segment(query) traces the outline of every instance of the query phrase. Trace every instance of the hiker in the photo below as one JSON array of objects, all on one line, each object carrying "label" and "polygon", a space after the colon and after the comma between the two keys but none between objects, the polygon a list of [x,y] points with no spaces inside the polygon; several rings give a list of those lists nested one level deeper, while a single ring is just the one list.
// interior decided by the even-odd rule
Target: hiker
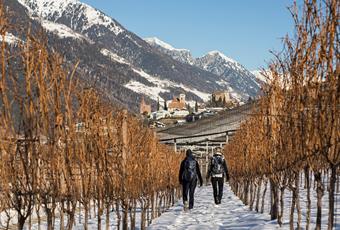
[{"label": "hiker", "polygon": [[221,204],[221,202],[223,194],[223,189],[224,179],[226,179],[226,181],[229,181],[229,176],[227,167],[226,162],[222,153],[221,152],[222,148],[218,147],[215,153],[210,160],[208,168],[207,176],[207,180],[208,182],[210,176],[212,185],[215,203],[216,205]]},{"label": "hiker", "polygon": [[[182,186],[183,200],[184,208],[185,210],[190,209],[192,209],[194,205],[194,194],[197,183],[198,178],[201,186],[202,186],[203,181],[201,176],[199,164],[198,163],[195,159],[191,150],[189,148],[186,152],[186,157],[181,163],[179,174],[179,181]],[[188,202],[188,192],[189,194],[189,205]]]}]

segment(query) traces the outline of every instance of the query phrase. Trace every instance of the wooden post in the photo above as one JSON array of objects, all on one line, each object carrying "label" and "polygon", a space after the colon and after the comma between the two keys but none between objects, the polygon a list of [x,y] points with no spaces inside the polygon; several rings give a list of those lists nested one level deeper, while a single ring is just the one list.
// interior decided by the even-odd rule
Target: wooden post
[{"label": "wooden post", "polygon": [[206,157],[208,160],[209,150],[209,144],[207,140],[206,145]]},{"label": "wooden post", "polygon": [[[124,196],[125,196],[126,190],[125,186],[126,172],[127,148],[128,140],[128,136],[127,117],[127,110],[123,110],[122,132],[122,145],[123,143],[122,150],[122,160],[123,176],[122,187]],[[122,199],[123,213],[123,230],[127,230],[128,228],[128,203],[125,197]]]},{"label": "wooden post", "polygon": [[174,149],[176,153],[177,151],[177,141],[175,137],[174,139]]},{"label": "wooden post", "polygon": [[[206,145],[206,158],[205,171],[206,175],[205,173],[206,176],[208,172],[208,168],[209,156],[209,143],[207,140]],[[206,183],[208,183],[207,181]]]}]

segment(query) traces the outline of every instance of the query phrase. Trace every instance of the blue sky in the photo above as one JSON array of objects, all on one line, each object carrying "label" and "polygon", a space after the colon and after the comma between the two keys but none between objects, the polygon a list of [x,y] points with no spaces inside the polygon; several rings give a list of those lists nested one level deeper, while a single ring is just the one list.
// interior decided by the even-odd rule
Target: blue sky
[{"label": "blue sky", "polygon": [[157,37],[177,48],[185,48],[190,50],[195,57],[201,56],[212,50],[218,50],[239,62],[250,70],[266,67],[266,64],[272,57],[269,50],[281,50],[282,46],[281,38],[287,34],[292,34],[293,29],[292,20],[287,7],[292,4],[293,0],[118,0],[80,0],[97,8],[111,16],[119,22],[127,29],[135,33],[142,38],[147,37]]}]

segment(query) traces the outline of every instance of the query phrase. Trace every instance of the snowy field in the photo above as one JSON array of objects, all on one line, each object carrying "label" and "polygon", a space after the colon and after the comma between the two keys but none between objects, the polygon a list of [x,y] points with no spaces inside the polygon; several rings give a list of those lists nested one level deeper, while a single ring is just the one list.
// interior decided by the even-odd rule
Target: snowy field
[{"label": "snowy field", "polygon": [[[244,230],[249,229],[256,230],[289,229],[289,216],[291,201],[291,193],[287,190],[285,193],[285,203],[283,223],[282,228],[277,224],[277,220],[270,221],[269,208],[270,195],[267,190],[265,201],[265,213],[261,214],[254,211],[250,211],[248,206],[245,206],[239,198],[235,196],[227,184],[224,190],[224,196],[221,205],[217,206],[214,204],[212,190],[211,186],[206,186],[197,189],[195,196],[195,205],[193,209],[184,213],[181,200],[172,208],[165,213],[159,218],[155,220],[149,229],[154,230],[162,229],[166,230],[197,229],[223,229]],[[322,229],[327,229],[328,211],[328,199],[326,190],[323,199]],[[301,196],[300,201],[302,212],[302,229],[305,229],[306,203],[306,191],[301,187]],[[316,195],[313,190],[311,201],[312,199],[311,224],[310,229],[315,229],[316,213]],[[335,198],[338,202],[335,206],[335,229],[340,229],[340,210],[339,199]],[[296,210],[295,212],[294,224],[297,222]],[[340,195],[338,193],[336,197]]]},{"label": "snowy field", "polygon": [[174,207],[157,219],[154,222],[149,228],[151,230],[160,230],[164,229],[171,230],[200,229],[233,229],[237,230],[246,229],[263,229],[264,225],[270,220],[270,216],[249,211],[248,207],[244,206],[242,202],[234,195],[229,186],[225,186],[223,199],[221,204],[217,206],[214,204],[212,190],[212,186],[204,186],[197,189],[195,196],[195,204],[192,210],[184,212],[182,203],[180,202]]},{"label": "snowy field", "polygon": [[[269,188],[268,188],[265,199],[265,213],[261,214],[254,211],[250,211],[248,206],[245,206],[242,202],[231,190],[228,184],[224,187],[224,194],[222,204],[216,206],[213,201],[212,186],[205,186],[196,189],[195,198],[195,204],[192,210],[184,212],[181,200],[176,203],[175,206],[171,208],[154,221],[148,228],[150,230],[173,230],[196,229],[224,229],[243,230],[250,229],[254,230],[289,229],[289,216],[291,201],[291,192],[286,189],[285,196],[283,226],[281,227],[277,224],[277,220],[270,221],[269,211],[270,207],[269,203],[270,199]],[[306,220],[306,192],[303,188],[303,184],[301,184],[300,191],[300,201],[302,217],[301,227],[305,230]],[[325,194],[323,198],[322,229],[327,229],[328,211],[328,203],[327,190],[325,190]],[[335,229],[340,229],[340,194],[336,192],[335,217]],[[312,189],[312,197],[311,224],[310,229],[315,229],[316,213],[316,194]],[[84,215],[78,211],[76,213],[76,222],[73,229],[79,230],[84,228]],[[35,215],[33,216],[31,230],[39,230],[47,229],[46,218],[42,218],[42,222],[39,229]],[[98,229],[97,217],[92,212],[92,216],[89,221],[88,226],[90,230]],[[117,221],[115,212],[111,212],[109,229],[117,229]],[[140,210],[137,209],[136,218],[136,229],[140,229]],[[15,229],[15,213],[12,213],[11,229]],[[60,221],[58,216],[55,221],[55,229],[60,229]],[[102,217],[102,229],[105,229],[106,220],[105,213]],[[4,225],[5,216],[0,214],[0,221]],[[295,209],[294,225],[296,228],[297,216]],[[25,229],[29,229],[28,224],[26,224]],[[66,216],[65,216],[64,225],[67,221]]]}]

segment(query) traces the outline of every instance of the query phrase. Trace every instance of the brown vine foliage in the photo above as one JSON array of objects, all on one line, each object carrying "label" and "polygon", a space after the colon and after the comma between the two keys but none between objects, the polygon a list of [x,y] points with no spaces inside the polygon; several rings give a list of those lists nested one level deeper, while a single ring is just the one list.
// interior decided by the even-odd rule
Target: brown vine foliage
[{"label": "brown vine foliage", "polygon": [[[275,54],[275,58],[269,67],[272,75],[268,76],[268,71],[264,72],[270,80],[268,85],[264,86],[262,99],[258,102],[258,106],[254,111],[254,115],[242,124],[239,130],[225,150],[225,155],[230,168],[230,172],[235,188],[240,181],[253,181],[268,178],[273,182],[274,186],[283,187],[287,185],[290,190],[297,192],[294,182],[299,178],[295,176],[307,169],[317,177],[321,172],[330,175],[329,205],[330,211],[328,227],[332,228],[334,219],[334,188],[340,162],[340,111],[340,77],[339,31],[340,5],[339,1],[333,0],[317,1],[305,0],[300,13],[296,2],[290,10],[295,23],[295,36],[291,38],[285,37],[284,42],[284,49],[280,54]],[[318,192],[322,197],[323,191],[321,180],[318,186]]]},{"label": "brown vine foliage", "polygon": [[[132,204],[132,208],[136,208],[135,200],[153,200],[156,193],[162,193],[168,197],[172,197],[178,188],[177,175],[182,155],[159,143],[153,131],[143,126],[141,121],[133,115],[124,113],[115,107],[94,89],[78,82],[77,64],[71,68],[58,53],[49,51],[43,39],[38,39],[27,30],[25,41],[18,42],[15,46],[8,45],[5,40],[8,29],[5,12],[0,3],[1,58],[0,63],[1,74],[0,80],[0,211],[16,210],[18,218],[18,228],[21,229],[39,205],[47,217],[49,230],[53,228],[53,223],[56,213],[68,215],[67,229],[72,229],[75,219],[76,206],[80,205],[88,215],[95,200],[100,214],[105,210],[109,213],[116,202],[122,206],[124,212],[131,210],[131,205],[126,206],[122,204]],[[123,122],[127,124],[126,142],[123,141]],[[126,152],[126,160],[121,156],[124,148]],[[88,218],[83,225],[86,230]],[[127,227],[126,219],[122,226]]]}]

